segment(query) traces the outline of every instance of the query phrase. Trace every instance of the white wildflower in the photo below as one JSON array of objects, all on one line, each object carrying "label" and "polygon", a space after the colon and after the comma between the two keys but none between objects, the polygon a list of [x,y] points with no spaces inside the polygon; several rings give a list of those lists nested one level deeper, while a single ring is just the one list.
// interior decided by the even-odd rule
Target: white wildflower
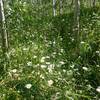
[{"label": "white wildflower", "polygon": [[20,93],[19,89],[17,92]]},{"label": "white wildflower", "polygon": [[69,67],[74,68],[76,66],[73,64]]},{"label": "white wildflower", "polygon": [[54,64],[49,64],[51,65],[47,66],[53,69],[55,66]]},{"label": "white wildflower", "polygon": [[87,67],[83,67],[83,70],[88,71],[88,68]]},{"label": "white wildflower", "polygon": [[48,68],[49,73],[53,73],[51,72],[53,71],[51,67],[48,67]]},{"label": "white wildflower", "polygon": [[34,71],[33,71],[30,73],[34,74]]},{"label": "white wildflower", "polygon": [[37,58],[37,56],[33,56],[33,58]]},{"label": "white wildflower", "polygon": [[32,86],[32,84],[27,84],[24,86],[28,89],[30,89]]},{"label": "white wildflower", "polygon": [[37,75],[40,75],[40,72],[37,72]]},{"label": "white wildflower", "polygon": [[99,85],[96,89],[96,91],[100,93],[100,87]]},{"label": "white wildflower", "polygon": [[47,65],[50,65],[50,62],[46,62]]},{"label": "white wildflower", "polygon": [[45,57],[42,57],[40,61],[41,63],[44,62],[45,62]]},{"label": "white wildflower", "polygon": [[54,83],[53,80],[48,80],[48,86],[50,86]]},{"label": "white wildflower", "polygon": [[53,55],[56,55],[58,53],[54,52],[53,51]]},{"label": "white wildflower", "polygon": [[97,55],[98,53],[99,55],[100,51],[96,51]]},{"label": "white wildflower", "polygon": [[100,67],[99,65],[96,65],[96,67]]},{"label": "white wildflower", "polygon": [[46,68],[48,66],[44,65],[41,65],[41,68]]},{"label": "white wildflower", "polygon": [[89,83],[87,86],[88,91],[89,90],[93,88],[92,87]]},{"label": "white wildflower", "polygon": [[27,48],[23,48],[23,51],[27,51],[29,49]]},{"label": "white wildflower", "polygon": [[59,70],[58,74],[61,75],[61,72]]},{"label": "white wildflower", "polygon": [[17,71],[17,69],[13,69],[12,71],[11,69],[11,72],[16,73]]},{"label": "white wildflower", "polygon": [[43,79],[44,79],[44,77],[41,73],[40,78]]},{"label": "white wildflower", "polygon": [[26,5],[28,3],[24,2],[23,1],[23,5]]},{"label": "white wildflower", "polygon": [[54,42],[53,40],[53,44],[56,44],[55,40]]},{"label": "white wildflower", "polygon": [[72,40],[71,38],[72,42],[76,39],[72,38]]},{"label": "white wildflower", "polygon": [[49,56],[44,57],[48,59],[51,57]]},{"label": "white wildflower", "polygon": [[27,65],[28,66],[32,66],[32,62],[28,62]]},{"label": "white wildflower", "polygon": [[64,68],[63,70],[64,74],[66,71]]},{"label": "white wildflower", "polygon": [[62,61],[58,62],[63,65],[65,63]]},{"label": "white wildflower", "polygon": [[2,94],[2,95],[4,98],[6,94]]},{"label": "white wildflower", "polygon": [[61,53],[65,52],[64,51],[64,49],[61,49]]},{"label": "white wildflower", "polygon": [[52,73],[54,68],[54,64],[50,64],[48,67],[49,74],[50,73]]},{"label": "white wildflower", "polygon": [[83,44],[86,42],[82,41],[79,43]]}]

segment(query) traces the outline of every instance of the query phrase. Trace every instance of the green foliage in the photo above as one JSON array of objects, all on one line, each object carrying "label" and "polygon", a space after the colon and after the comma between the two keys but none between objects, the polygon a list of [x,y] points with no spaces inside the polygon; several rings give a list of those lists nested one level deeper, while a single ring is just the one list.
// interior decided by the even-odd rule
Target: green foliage
[{"label": "green foliage", "polygon": [[[7,30],[9,34],[9,41],[10,47],[7,56],[8,58],[6,62],[3,61],[3,58],[0,54],[0,96],[1,100],[24,100],[22,99],[29,100],[97,100],[100,98],[100,94],[96,90],[100,84],[100,27],[100,7],[90,8],[86,8],[82,7],[80,14],[80,27],[79,44],[77,49],[76,44],[76,36],[73,31],[74,19],[74,12],[72,11],[68,13],[64,13],[64,14],[52,17],[51,11],[48,7],[51,7],[51,1],[45,1],[41,7],[42,8],[38,7],[37,8],[38,4],[32,4],[29,2],[23,2],[18,0],[17,2],[13,1],[9,6],[5,8],[6,12],[6,16]],[[47,5],[48,11],[44,6],[46,5]],[[0,53],[2,53],[1,48],[0,49]]]}]

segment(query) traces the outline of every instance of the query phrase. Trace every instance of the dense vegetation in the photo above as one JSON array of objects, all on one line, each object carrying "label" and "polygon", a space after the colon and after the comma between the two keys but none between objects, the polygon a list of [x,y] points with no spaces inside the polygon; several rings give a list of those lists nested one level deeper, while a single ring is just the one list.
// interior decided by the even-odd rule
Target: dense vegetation
[{"label": "dense vegetation", "polygon": [[[7,52],[7,57],[5,58],[2,51],[2,42],[0,37],[0,68],[0,100],[99,100],[100,98],[100,8],[99,3],[94,7],[90,7],[81,5],[79,18],[80,16],[80,28],[79,33],[77,36],[74,31],[74,10],[71,5],[66,5],[66,3],[63,3],[64,8],[62,14],[59,13],[59,8],[56,7],[57,15],[55,16],[52,15],[52,4],[50,0],[46,0],[42,1],[42,4],[36,3],[32,3],[26,0],[7,0],[10,2],[6,2],[4,6],[5,10],[6,28],[8,34],[9,48]],[[78,39],[78,42],[75,40]]]}]

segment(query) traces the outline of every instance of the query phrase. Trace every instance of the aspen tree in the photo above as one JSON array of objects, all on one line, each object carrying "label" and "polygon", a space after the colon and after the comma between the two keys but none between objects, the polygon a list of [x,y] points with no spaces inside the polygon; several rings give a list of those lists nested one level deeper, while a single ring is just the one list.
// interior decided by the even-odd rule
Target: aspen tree
[{"label": "aspen tree", "polygon": [[53,16],[56,16],[56,0],[53,0]]},{"label": "aspen tree", "polygon": [[4,9],[3,2],[4,1],[0,0],[0,24],[1,28],[0,32],[1,30],[2,43],[2,49],[4,54],[7,52],[8,48],[8,39],[6,29],[5,20]]},{"label": "aspen tree", "polygon": [[80,0],[75,0],[75,9],[74,16],[74,20],[75,24],[74,22],[75,26],[75,29],[78,35],[79,35],[79,27],[80,29],[79,25],[80,27],[79,23],[80,13]]},{"label": "aspen tree", "polygon": [[74,31],[76,44],[76,53],[79,54],[79,40],[80,42],[79,36],[80,28],[80,24],[79,19],[80,21],[79,17],[80,19],[80,0],[75,0],[75,5],[74,18]]},{"label": "aspen tree", "polygon": [[63,2],[64,1],[60,0],[60,14],[62,14],[63,10]]}]

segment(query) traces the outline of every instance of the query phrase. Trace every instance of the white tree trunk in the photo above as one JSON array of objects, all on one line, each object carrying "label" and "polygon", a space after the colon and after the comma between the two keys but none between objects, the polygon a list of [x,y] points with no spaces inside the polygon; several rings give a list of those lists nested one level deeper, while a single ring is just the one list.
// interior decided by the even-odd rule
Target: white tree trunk
[{"label": "white tree trunk", "polygon": [[79,19],[80,21],[79,17],[80,19],[80,0],[75,0],[75,6],[74,19],[74,25],[76,37],[77,42],[79,39],[78,40],[79,35],[80,27],[79,28],[80,24]]},{"label": "white tree trunk", "polygon": [[80,16],[80,0],[75,0],[75,4],[74,13],[74,29],[75,43],[76,46],[75,51],[76,55],[78,56],[80,52],[79,44],[80,42],[80,33],[79,35],[80,29],[80,20],[79,22],[80,18],[79,20]]},{"label": "white tree trunk", "polygon": [[63,2],[64,1],[60,0],[60,14],[64,13],[63,12]]},{"label": "white tree trunk", "polygon": [[92,7],[92,0],[90,0],[90,7]]},{"label": "white tree trunk", "polygon": [[93,0],[93,7],[97,6],[96,5],[96,0]]},{"label": "white tree trunk", "polygon": [[2,43],[2,48],[4,53],[7,51],[8,47],[8,41],[6,29],[5,20],[4,9],[3,2],[4,1],[0,0],[0,19],[1,29]]},{"label": "white tree trunk", "polygon": [[56,0],[53,0],[53,16],[56,16]]},{"label": "white tree trunk", "polygon": [[76,52],[79,53],[79,44],[80,40],[79,36],[80,30],[80,0],[75,0],[75,6],[74,19],[74,32],[76,45]]}]

